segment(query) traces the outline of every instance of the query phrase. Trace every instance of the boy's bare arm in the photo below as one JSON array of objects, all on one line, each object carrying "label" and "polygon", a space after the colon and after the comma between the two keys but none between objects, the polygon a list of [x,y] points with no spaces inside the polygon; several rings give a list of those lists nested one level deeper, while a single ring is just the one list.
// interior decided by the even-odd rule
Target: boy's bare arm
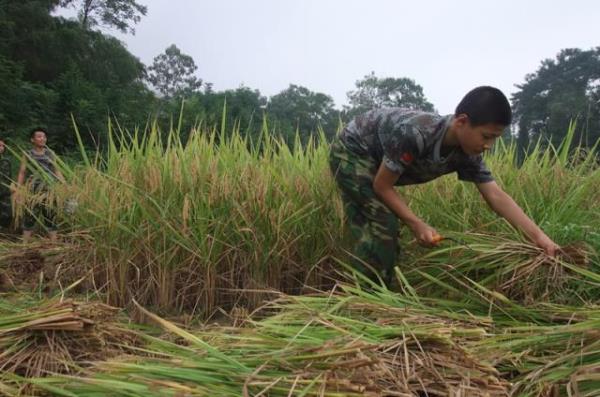
[{"label": "boy's bare arm", "polygon": [[514,227],[524,232],[527,237],[534,243],[545,251],[549,255],[554,256],[559,247],[531,220],[511,197],[498,186],[496,182],[491,182],[476,184],[479,190],[485,200],[492,210],[509,221]]},{"label": "boy's bare arm", "polygon": [[25,181],[26,169],[26,159],[24,156],[21,160],[21,162],[20,167],[17,176],[17,183],[16,187],[13,187],[12,193],[14,198],[17,203],[21,202],[23,197],[22,193],[18,189],[19,187],[24,185]]},{"label": "boy's bare arm", "polygon": [[17,177],[17,185],[19,186],[23,185],[25,181],[26,165],[26,159],[24,156],[21,160],[21,162],[19,170]]},{"label": "boy's bare arm", "polygon": [[382,163],[378,171],[375,176],[373,183],[373,189],[375,193],[394,214],[410,227],[420,244],[427,246],[432,246],[436,244],[434,237],[438,234],[435,230],[414,214],[400,194],[395,190],[394,185],[400,175],[391,171]]}]

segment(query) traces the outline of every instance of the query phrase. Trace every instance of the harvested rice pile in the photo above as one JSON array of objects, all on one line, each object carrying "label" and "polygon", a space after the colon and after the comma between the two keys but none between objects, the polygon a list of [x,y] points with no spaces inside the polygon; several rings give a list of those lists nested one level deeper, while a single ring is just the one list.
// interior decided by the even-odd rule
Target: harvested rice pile
[{"label": "harvested rice pile", "polygon": [[44,240],[35,241],[26,245],[16,242],[3,242],[0,246],[0,292],[21,292],[62,290],[71,286],[81,293],[84,287],[88,290],[93,290],[93,277],[85,278],[92,273],[81,264],[86,262],[85,247],[91,243],[83,233],[72,233],[61,237],[65,240],[55,244]]},{"label": "harvested rice pile", "polygon": [[116,322],[119,309],[99,303],[80,303],[70,300],[63,301],[50,301],[35,309],[2,314],[0,318],[0,370],[27,377],[35,377],[58,373],[76,373],[88,362],[102,360],[116,355],[123,351],[127,345],[136,345],[136,335],[123,325]]},{"label": "harvested rice pile", "polygon": [[272,302],[256,315],[258,320],[247,319],[243,327],[206,329],[202,331],[189,332],[142,309],[148,317],[163,327],[171,337],[157,339],[147,337],[148,344],[144,349],[156,358],[125,356],[99,364],[84,378],[54,378],[37,380],[36,384],[43,389],[60,386],[62,390],[81,396],[110,394],[116,396],[212,395],[227,396],[420,396],[508,396],[510,383],[500,378],[498,371],[484,360],[473,355],[461,345],[469,341],[478,341],[486,335],[487,319],[468,315],[443,316],[422,308],[397,307],[377,303],[361,297],[337,295],[327,296],[282,297]]},{"label": "harvested rice pile", "polygon": [[496,291],[517,302],[528,305],[544,302],[571,304],[583,304],[582,300],[593,299],[597,286],[598,278],[590,268],[593,249],[581,243],[573,243],[562,248],[555,257],[548,256],[540,249],[527,242],[522,242],[500,236],[473,234],[464,236],[469,242],[468,247],[457,245],[433,252],[420,258],[418,262],[406,267],[406,273],[409,283],[423,296],[436,297],[453,295],[452,288],[463,289],[464,285],[471,285],[475,283],[485,288]]}]

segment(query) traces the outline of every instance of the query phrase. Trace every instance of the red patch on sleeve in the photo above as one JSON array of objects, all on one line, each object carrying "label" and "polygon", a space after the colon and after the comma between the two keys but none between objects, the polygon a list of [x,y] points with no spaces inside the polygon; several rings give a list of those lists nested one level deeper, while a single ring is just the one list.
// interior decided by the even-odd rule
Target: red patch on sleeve
[{"label": "red patch on sleeve", "polygon": [[413,155],[411,153],[407,152],[406,152],[401,155],[401,160],[406,163],[408,164],[412,162],[414,159]]}]

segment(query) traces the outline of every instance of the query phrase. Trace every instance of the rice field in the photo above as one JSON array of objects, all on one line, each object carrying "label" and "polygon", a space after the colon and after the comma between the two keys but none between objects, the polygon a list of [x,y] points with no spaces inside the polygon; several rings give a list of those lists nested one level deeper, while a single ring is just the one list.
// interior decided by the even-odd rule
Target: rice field
[{"label": "rice field", "polygon": [[[600,187],[600,168],[594,151],[571,150],[574,126],[560,148],[537,144],[520,168],[516,166],[516,148],[500,142],[486,160],[499,183],[564,250],[551,259],[489,210],[474,187],[450,177],[402,190],[412,208],[443,235],[454,237],[464,245],[449,241],[432,250],[417,247],[407,230],[401,232],[403,251],[394,284],[388,288],[359,275],[346,265],[351,246],[343,227],[343,209],[327,165],[328,147],[323,138],[290,147],[270,134],[266,125],[260,141],[251,141],[236,129],[229,133],[198,127],[183,144],[176,130],[162,134],[155,125],[144,134],[114,127],[105,154],[82,152],[80,163],[60,165],[68,183],[55,186],[51,194],[62,221],[62,240],[56,244],[38,239],[27,245],[17,242],[0,243],[0,395],[117,396],[600,396]],[[30,196],[16,216],[41,198]]]}]

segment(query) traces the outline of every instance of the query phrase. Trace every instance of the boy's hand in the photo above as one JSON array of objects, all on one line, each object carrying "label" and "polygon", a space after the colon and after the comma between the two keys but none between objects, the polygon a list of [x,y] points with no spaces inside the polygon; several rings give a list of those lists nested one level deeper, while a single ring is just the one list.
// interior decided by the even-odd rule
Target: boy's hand
[{"label": "boy's hand", "polygon": [[560,247],[555,243],[546,235],[543,233],[537,237],[533,241],[538,247],[543,249],[547,255],[554,257],[559,249]]},{"label": "boy's hand", "polygon": [[430,226],[422,221],[410,226],[417,241],[421,246],[428,247],[432,247],[436,246],[439,241],[437,238],[438,234],[435,229]]}]

